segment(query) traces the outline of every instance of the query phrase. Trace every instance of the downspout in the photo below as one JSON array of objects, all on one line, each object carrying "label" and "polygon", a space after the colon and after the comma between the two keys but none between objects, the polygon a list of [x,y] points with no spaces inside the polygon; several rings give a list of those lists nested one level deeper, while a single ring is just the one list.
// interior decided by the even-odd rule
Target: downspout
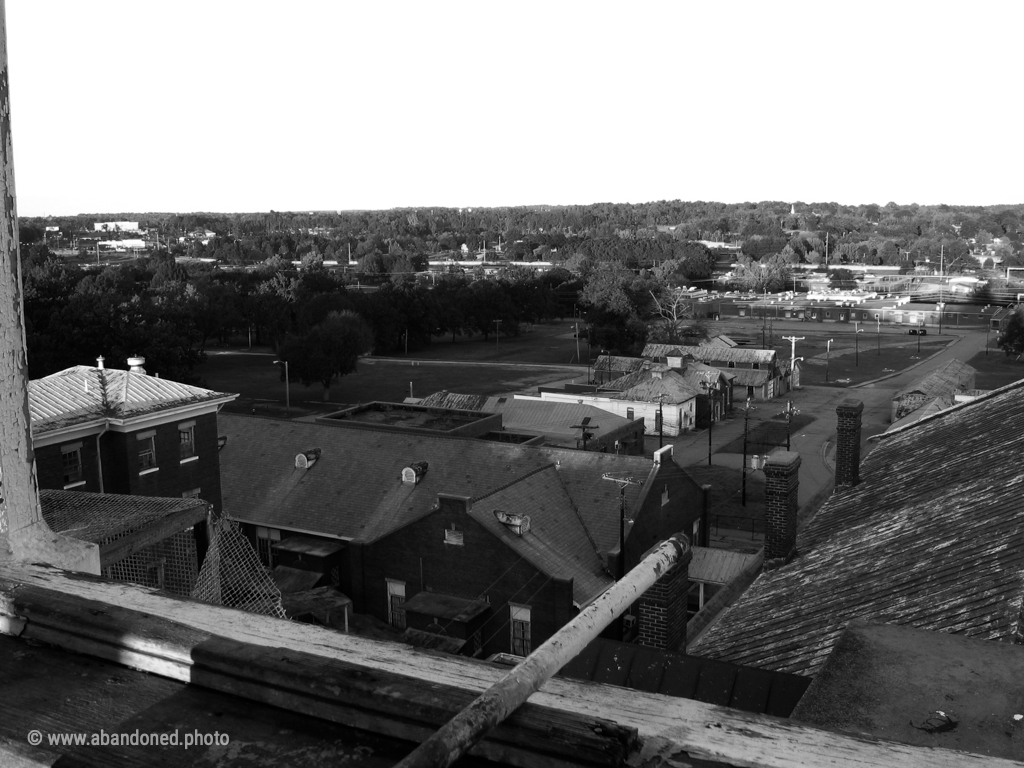
[{"label": "downspout", "polygon": [[100,439],[109,429],[109,422],[105,422],[103,429],[96,436],[96,447],[99,489],[99,493],[104,493],[103,468]]}]

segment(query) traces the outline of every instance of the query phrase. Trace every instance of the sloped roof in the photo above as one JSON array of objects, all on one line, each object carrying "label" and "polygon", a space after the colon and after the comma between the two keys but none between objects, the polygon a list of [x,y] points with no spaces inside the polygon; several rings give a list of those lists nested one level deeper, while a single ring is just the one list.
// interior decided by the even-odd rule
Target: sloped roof
[{"label": "sloped roof", "polygon": [[717,384],[722,377],[726,379],[731,383],[736,378],[734,369],[721,369],[696,361],[685,361],[683,369],[677,369],[690,384],[699,392],[704,393],[703,382]]},{"label": "sloped roof", "polygon": [[[230,438],[220,453],[223,504],[228,516],[256,524],[367,542],[373,541],[430,512],[439,492],[481,498],[553,464],[559,467],[559,477],[602,552],[615,550],[618,540],[619,494],[615,483],[600,481],[603,472],[628,473],[646,479],[656,467],[648,458],[429,435],[342,429],[326,425],[221,413],[219,420],[220,432]],[[419,460],[429,463],[418,485],[401,482],[402,469]],[[313,448],[321,448],[321,457],[308,469],[295,469],[295,455]],[[628,508],[633,507],[645,489],[631,486],[626,493]]]},{"label": "sloped roof", "polygon": [[730,362],[746,364],[769,364],[775,362],[777,355],[775,350],[754,349],[743,347],[730,347],[706,344],[698,346],[664,345],[648,344],[644,350],[644,357],[657,358],[675,356],[689,356],[698,361],[715,364],[719,362],[726,363]]},{"label": "sloped roof", "polygon": [[722,549],[693,546],[692,551],[692,559],[690,563],[688,573],[691,580],[708,582],[720,584],[727,584],[757,560],[757,555],[747,554]]},{"label": "sloped roof", "polygon": [[237,395],[216,392],[130,371],[82,366],[76,366],[43,378],[29,381],[29,403],[33,434],[38,435],[64,427],[107,420],[119,421],[160,411],[194,404],[233,400]]},{"label": "sloped roof", "polygon": [[684,376],[673,370],[656,371],[652,370],[642,370],[619,378],[606,386],[620,391],[607,396],[612,399],[640,402],[659,402],[659,397],[664,394],[664,402],[674,404],[682,403],[694,398],[700,393],[699,389],[691,384]]},{"label": "sloped roof", "polygon": [[761,386],[766,383],[771,376],[772,371],[768,369],[753,369],[738,368],[734,369],[727,369],[723,371],[734,375],[733,384],[737,386]]},{"label": "sloped roof", "polygon": [[976,370],[958,359],[952,359],[944,365],[896,393],[892,399],[899,399],[909,394],[922,394],[929,397],[936,397],[944,395],[951,395],[957,391],[973,387]]},{"label": "sloped roof", "polygon": [[604,355],[600,355],[596,360],[593,367],[595,372],[601,371],[605,372],[618,371],[622,371],[631,372],[642,369],[646,361],[643,357],[635,357]]},{"label": "sloped roof", "polygon": [[142,528],[177,512],[198,507],[207,507],[206,502],[196,498],[168,498],[41,489],[39,495],[43,518],[53,531],[84,541],[100,544]]},{"label": "sloped roof", "polygon": [[[470,513],[477,522],[500,538],[510,547],[541,570],[553,576],[573,579],[573,600],[580,605],[588,604],[615,582],[605,571],[595,545],[559,476],[559,470],[551,465],[515,483],[475,501]],[[520,537],[495,518],[494,510],[523,511],[530,516],[530,529]]]},{"label": "sloped roof", "polygon": [[574,443],[582,432],[574,426],[582,424],[587,417],[592,421],[587,430],[596,436],[613,431],[629,424],[630,420],[588,404],[492,397],[487,400],[482,410],[502,414],[502,426],[506,429],[532,431],[568,443]]},{"label": "sloped roof", "polygon": [[880,436],[879,445],[862,463],[860,485],[832,496],[798,537],[798,559],[758,578],[747,592],[693,647],[694,654],[810,676],[817,672],[848,621],[857,618],[892,623],[985,639],[1013,642],[1021,631],[1021,612],[1024,595],[1024,515],[1020,515],[1024,478],[1019,465],[1024,446],[1024,380]]},{"label": "sloped roof", "polygon": [[732,348],[738,346],[737,342],[725,334],[723,333],[718,333],[708,337],[707,345],[711,345],[728,347]]},{"label": "sloped roof", "polygon": [[442,390],[422,399],[418,404],[423,406],[459,410],[482,410],[487,397],[480,395],[472,395],[453,393],[446,390]]},{"label": "sloped roof", "polygon": [[917,421],[927,416],[932,415],[950,407],[955,404],[952,396],[935,397],[924,405],[918,408],[894,422],[885,431],[889,431],[900,428]]}]

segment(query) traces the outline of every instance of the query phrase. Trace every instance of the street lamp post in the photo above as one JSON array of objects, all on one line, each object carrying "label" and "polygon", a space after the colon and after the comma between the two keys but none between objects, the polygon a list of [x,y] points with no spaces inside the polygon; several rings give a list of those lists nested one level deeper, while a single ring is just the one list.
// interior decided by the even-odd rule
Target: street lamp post
[{"label": "street lamp post", "polygon": [[498,346],[499,335],[499,331],[501,320],[496,318],[493,322],[494,322],[496,326],[495,332],[496,340],[496,350]]},{"label": "street lamp post", "polygon": [[921,351],[920,346],[920,341],[922,333],[921,332],[924,327],[923,321],[918,325],[917,344],[917,351],[919,356]]},{"label": "street lamp post", "polygon": [[945,305],[944,302],[939,302],[937,306],[939,318],[938,330],[938,334],[942,336],[942,317]]},{"label": "street lamp post", "polygon": [[785,409],[781,414],[787,417],[787,431],[786,450],[789,451],[791,443],[791,427],[792,417],[800,412],[799,410],[794,408],[791,400],[789,400]]},{"label": "street lamp post", "polygon": [[825,378],[826,383],[830,382],[829,381],[829,366],[830,346],[834,339],[827,339],[826,361]]},{"label": "street lamp post", "polygon": [[709,403],[710,407],[709,412],[708,445],[708,466],[712,466],[712,442],[713,426],[715,419],[715,393],[718,389],[718,382],[712,383],[708,381],[701,381],[701,385],[705,390],[709,398]]},{"label": "street lamp post", "polygon": [[991,327],[991,323],[989,322],[986,328],[986,341],[985,354],[988,355],[989,351],[989,338]]},{"label": "street lamp post", "polygon": [[272,364],[279,365],[283,364],[285,369],[286,399],[286,412],[290,412],[290,389],[289,366],[288,360],[275,360]]},{"label": "street lamp post", "polygon": [[880,356],[880,318],[876,318],[876,338],[877,356]]},{"label": "street lamp post", "polygon": [[864,332],[864,329],[858,329],[855,333],[855,365],[859,368],[859,334]]},{"label": "street lamp post", "polygon": [[744,409],[744,425],[743,448],[742,481],[741,485],[742,489],[741,494],[741,503],[745,508],[746,502],[746,480],[748,421],[750,411],[757,409],[751,405],[751,398],[747,397]]}]

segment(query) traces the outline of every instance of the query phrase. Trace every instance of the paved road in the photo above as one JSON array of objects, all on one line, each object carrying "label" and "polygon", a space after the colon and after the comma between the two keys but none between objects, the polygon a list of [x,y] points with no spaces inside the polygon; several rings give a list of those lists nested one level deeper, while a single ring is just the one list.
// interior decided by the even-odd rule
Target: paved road
[{"label": "paved road", "polygon": [[[836,430],[836,406],[846,398],[860,399],[864,404],[862,420],[862,459],[876,445],[867,439],[888,429],[892,397],[898,391],[954,358],[965,361],[985,350],[986,332],[982,329],[956,333],[948,337],[951,343],[940,351],[899,373],[886,378],[845,388],[806,386],[781,398],[767,402],[755,403],[757,410],[750,415],[751,421],[770,418],[784,409],[786,399],[792,399],[795,408],[808,415],[815,415],[817,419],[791,436],[791,449],[801,455],[799,502],[802,506],[831,484],[834,470],[832,462]],[[705,430],[669,440],[673,445],[676,460],[682,467],[707,463],[708,435]],[[743,435],[743,411],[736,408],[732,419],[714,427],[712,438],[713,451]],[[734,468],[738,476],[743,457],[739,454],[714,453],[711,460],[714,465]],[[799,330],[800,323],[793,323],[793,330]],[[658,446],[656,436],[652,446]]]}]

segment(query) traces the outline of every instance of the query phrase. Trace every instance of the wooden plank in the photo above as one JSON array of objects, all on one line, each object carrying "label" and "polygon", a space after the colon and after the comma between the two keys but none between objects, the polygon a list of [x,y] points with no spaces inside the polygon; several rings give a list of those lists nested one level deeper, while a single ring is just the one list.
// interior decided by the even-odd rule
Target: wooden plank
[{"label": "wooden plank", "polygon": [[[652,768],[693,764],[779,768],[818,767],[824,765],[858,768],[989,768],[1008,768],[1019,764],[1010,761],[941,749],[922,749],[893,742],[822,730],[791,721],[654,694],[552,677],[529,703],[560,711],[609,720],[638,730],[640,752],[629,759],[630,764]],[[506,670],[462,657],[443,657],[412,652],[407,646],[338,633],[314,626],[256,616],[244,612],[169,597],[128,584],[63,572],[46,566],[0,563],[0,613],[28,586],[40,586],[65,595],[135,611],[139,627],[145,628],[146,616],[166,618],[190,630],[207,632],[248,644],[273,648],[284,646],[322,658],[349,661],[368,671],[386,671],[414,681],[451,686],[477,693],[491,686]],[[401,696],[400,686],[393,695]]]},{"label": "wooden plank", "polygon": [[204,501],[194,507],[176,512],[150,524],[128,535],[100,547],[100,558],[101,568],[106,568],[143,549],[153,545],[206,519],[207,507]]},{"label": "wooden plank", "polygon": [[[404,739],[423,739],[473,701],[474,693],[454,686],[411,680],[385,670],[367,670],[347,660],[325,659],[314,654],[277,647],[257,646],[224,638],[151,615],[140,616],[132,610],[57,593],[42,587],[26,586],[18,590],[11,603],[27,623],[24,636],[104,658],[172,678],[230,692],[237,689],[237,684],[225,687],[225,680],[252,682],[246,690],[265,703],[286,699],[289,709],[313,714],[330,710],[333,703],[342,702],[340,723],[351,724],[351,710],[362,711],[362,720],[372,723],[374,715],[410,725],[408,732],[387,731]],[[619,765],[636,741],[636,730],[603,719],[531,706],[518,711],[505,728],[495,731],[492,745],[484,752],[505,754],[507,760],[528,766],[544,758],[587,765]],[[258,696],[260,686],[273,692]]]}]

